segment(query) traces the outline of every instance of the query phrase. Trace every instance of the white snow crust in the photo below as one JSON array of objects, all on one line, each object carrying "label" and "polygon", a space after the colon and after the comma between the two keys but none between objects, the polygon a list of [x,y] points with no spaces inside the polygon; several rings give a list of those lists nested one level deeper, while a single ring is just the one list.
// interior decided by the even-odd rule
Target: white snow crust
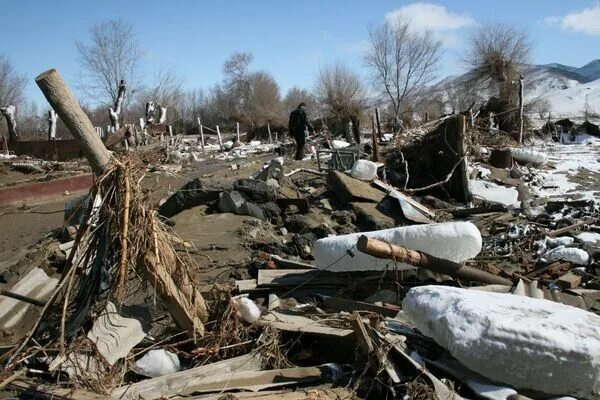
[{"label": "white snow crust", "polygon": [[542,255],[542,257],[545,261],[549,263],[560,260],[568,261],[573,263],[577,265],[586,265],[589,263],[590,257],[588,253],[584,250],[576,248],[567,248],[563,246],[559,246],[549,251]]},{"label": "white snow crust", "polygon": [[372,181],[377,175],[377,164],[373,162],[368,160],[360,159],[355,162],[352,168],[350,173],[353,178],[366,181]]},{"label": "white snow crust", "polygon": [[477,198],[483,199],[491,203],[497,203],[510,206],[518,202],[518,191],[514,188],[505,187],[491,182],[480,180],[470,180],[469,184],[473,196]]},{"label": "white snow crust", "polygon": [[530,163],[536,165],[543,165],[547,163],[548,159],[548,155],[543,152],[529,148],[516,148],[511,150],[511,154],[516,161],[526,163]]},{"label": "white snow crust", "polygon": [[[329,237],[317,240],[313,248],[313,254],[315,258],[317,268],[333,271],[350,271],[383,270],[394,265],[392,260],[379,259],[358,251],[356,247],[352,250],[354,257],[347,255],[342,259],[348,249],[355,247],[359,237],[363,235],[406,247],[410,249],[422,251],[434,256],[456,262],[461,262],[474,257],[481,251],[482,241],[480,233],[476,226],[469,222],[449,222],[437,224],[418,225]],[[401,268],[411,267],[406,264],[398,263]]]},{"label": "white snow crust", "polygon": [[403,302],[403,311],[421,332],[447,349],[455,358],[474,371],[494,381],[523,389],[530,389],[554,395],[569,395],[581,398],[600,398],[600,316],[577,308],[549,301],[514,295],[470,290],[440,286],[424,286],[411,289]]}]

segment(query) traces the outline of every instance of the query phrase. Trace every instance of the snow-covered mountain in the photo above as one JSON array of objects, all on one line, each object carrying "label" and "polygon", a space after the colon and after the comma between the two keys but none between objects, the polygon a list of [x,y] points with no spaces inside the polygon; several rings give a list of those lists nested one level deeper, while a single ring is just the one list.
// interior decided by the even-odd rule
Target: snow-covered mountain
[{"label": "snow-covered mountain", "polygon": [[[586,107],[586,95],[589,110],[600,114],[600,58],[580,67],[575,67],[556,63],[543,65],[527,65],[522,68],[525,88],[525,96],[527,103],[536,99],[546,99],[549,104],[549,110],[556,114],[581,114]],[[473,87],[473,71],[464,74],[446,77],[431,87],[428,96],[436,98],[443,104],[447,112],[453,109],[463,108],[466,100],[469,104],[472,100],[486,101],[493,93],[493,89],[488,85]]]}]

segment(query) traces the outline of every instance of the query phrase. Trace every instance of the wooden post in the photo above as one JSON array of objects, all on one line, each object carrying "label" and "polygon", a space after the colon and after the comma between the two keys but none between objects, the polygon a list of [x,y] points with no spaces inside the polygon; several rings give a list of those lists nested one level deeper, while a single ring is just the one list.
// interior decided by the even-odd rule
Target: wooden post
[{"label": "wooden post", "polygon": [[57,116],[56,112],[52,109],[50,109],[48,113],[48,121],[49,125],[48,128],[48,140],[53,140],[56,136],[56,132]]},{"label": "wooden post", "polygon": [[523,116],[524,108],[524,79],[523,75],[520,75],[519,84],[519,121],[520,125],[519,132],[519,143],[522,144],[523,142],[524,114]]},{"label": "wooden post", "polygon": [[429,116],[428,112],[425,112],[424,121],[426,124],[429,120]]},{"label": "wooden post", "polygon": [[218,125],[216,125],[216,128],[218,139],[219,144],[221,152],[222,151],[224,151],[224,149],[221,135],[220,130]]},{"label": "wooden post", "polygon": [[237,141],[240,142],[240,127],[239,122],[236,122],[236,127],[237,137]]},{"label": "wooden post", "polygon": [[375,239],[363,235],[359,237],[357,244],[357,249],[362,252],[381,259],[390,259],[436,272],[456,277],[457,278],[491,284],[498,284],[512,286],[513,282],[508,279],[497,276],[490,273],[447,260],[435,257],[420,251],[411,250],[400,246],[390,244],[381,240]]},{"label": "wooden post", "polygon": [[5,118],[7,122],[8,128],[8,135],[9,133],[8,142],[10,143],[14,142],[18,136],[16,114],[16,107],[10,104],[0,108],[0,112]]},{"label": "wooden post", "polygon": [[145,113],[145,117],[146,125],[147,125],[154,122],[154,113],[155,109],[154,102],[147,102],[146,105]]},{"label": "wooden post", "polygon": [[380,115],[379,108],[376,108],[375,111],[375,115],[377,127],[377,135],[379,139],[382,139],[382,132],[381,128]]},{"label": "wooden post", "polygon": [[158,123],[161,124],[165,124],[167,119],[167,107],[159,104],[158,106],[159,108],[159,118]]},{"label": "wooden post", "polygon": [[203,129],[200,116],[199,118],[198,116],[197,121],[199,126],[200,140],[202,150],[204,150],[204,140]]},{"label": "wooden post", "polygon": [[91,166],[93,171],[97,175],[101,175],[111,158],[111,154],[106,148],[95,132],[94,128],[89,119],[86,115],[58,72],[53,68],[37,76],[36,82],[50,104],[64,123],[65,123],[76,140]]},{"label": "wooden post", "polygon": [[457,156],[462,159],[457,171],[462,187],[463,199],[465,203],[472,203],[472,195],[470,190],[467,160],[465,139],[467,123],[465,115],[458,115],[457,149]]},{"label": "wooden post", "polygon": [[379,152],[378,141],[378,137],[376,133],[375,116],[371,115],[372,127],[372,155],[371,160],[374,162],[379,162]]},{"label": "wooden post", "polygon": [[270,128],[270,124],[268,122],[267,124],[269,139],[269,143],[272,143],[272,136]]}]

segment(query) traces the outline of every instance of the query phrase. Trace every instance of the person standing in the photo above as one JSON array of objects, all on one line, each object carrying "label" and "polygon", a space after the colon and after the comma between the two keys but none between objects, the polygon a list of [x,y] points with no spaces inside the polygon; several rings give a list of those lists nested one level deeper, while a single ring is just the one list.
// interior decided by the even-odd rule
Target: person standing
[{"label": "person standing", "polygon": [[306,105],[303,101],[297,108],[290,113],[289,122],[289,129],[290,133],[294,138],[296,142],[296,151],[295,160],[301,160],[304,158],[304,150],[306,139],[306,129],[308,129],[313,135],[315,131],[309,120],[306,111]]}]

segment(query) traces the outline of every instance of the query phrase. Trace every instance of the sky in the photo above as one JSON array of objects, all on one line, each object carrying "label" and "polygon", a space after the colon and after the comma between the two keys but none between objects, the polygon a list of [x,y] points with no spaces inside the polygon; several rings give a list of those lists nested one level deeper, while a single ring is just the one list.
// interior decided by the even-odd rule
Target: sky
[{"label": "sky", "polygon": [[[235,51],[251,52],[254,56],[251,70],[265,70],[273,75],[281,87],[283,94],[291,87],[312,88],[319,69],[329,64],[342,61],[366,79],[368,72],[362,58],[368,43],[368,28],[400,16],[409,19],[416,30],[428,30],[443,43],[444,53],[439,77],[464,72],[465,68],[460,60],[465,51],[469,31],[478,24],[499,21],[526,28],[534,41],[533,62],[539,64],[555,62],[579,67],[600,56],[600,2],[584,0],[534,0],[474,1],[466,0],[422,2],[391,0],[253,0],[190,1],[84,0],[3,0],[0,15],[0,53],[8,57],[17,71],[28,79],[26,98],[43,106],[47,104],[33,79],[48,68],[57,68],[78,97],[84,95],[75,88],[81,73],[75,41],[87,42],[90,27],[110,20],[120,18],[133,24],[136,38],[144,51],[141,64],[144,83],[149,84],[161,68],[171,69],[183,80],[185,89],[207,89],[223,79],[222,66],[225,59]],[[92,104],[95,99],[80,99]]]}]

